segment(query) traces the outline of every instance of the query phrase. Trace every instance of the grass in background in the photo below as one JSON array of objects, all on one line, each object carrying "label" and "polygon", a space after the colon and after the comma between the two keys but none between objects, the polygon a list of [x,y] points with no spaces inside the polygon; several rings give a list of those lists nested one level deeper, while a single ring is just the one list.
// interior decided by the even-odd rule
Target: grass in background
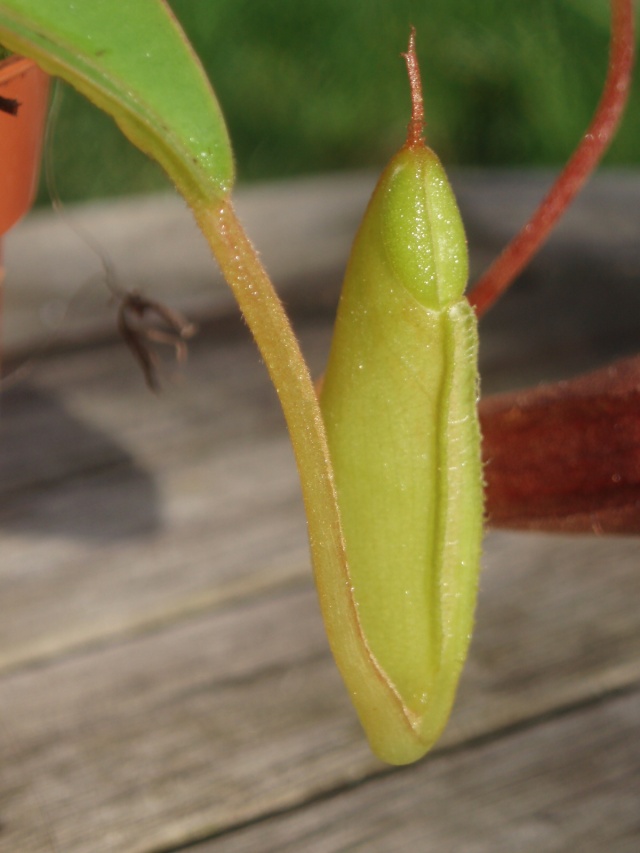
[{"label": "grass in background", "polygon": [[[246,181],[333,170],[382,165],[401,142],[408,117],[409,93],[400,52],[405,49],[410,23],[416,25],[426,98],[429,141],[447,164],[519,166],[561,164],[567,158],[592,115],[605,74],[609,23],[608,0],[419,0],[327,0],[314,4],[291,0],[169,0],[194,43],[213,82],[226,115],[237,156],[239,179]],[[125,141],[112,122],[71,91],[66,91],[53,139],[56,179],[63,200],[146,191],[167,185],[159,170]],[[636,86],[625,125],[606,162],[618,164],[639,163],[640,94]]]}]

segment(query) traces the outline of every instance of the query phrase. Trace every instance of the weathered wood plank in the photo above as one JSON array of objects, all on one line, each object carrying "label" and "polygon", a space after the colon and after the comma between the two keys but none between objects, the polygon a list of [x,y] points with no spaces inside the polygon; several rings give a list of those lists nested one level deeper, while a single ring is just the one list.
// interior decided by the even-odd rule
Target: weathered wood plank
[{"label": "weathered wood plank", "polygon": [[[207,608],[234,597],[309,574],[307,539],[296,471],[277,400],[246,331],[239,339],[203,336],[193,349],[188,375],[171,384],[159,399],[148,393],[126,350],[120,344],[48,358],[35,368],[29,382],[6,393],[0,430],[0,527],[3,532],[3,558],[0,568],[0,593],[4,614],[0,624],[0,666],[14,666],[122,632],[130,633]],[[308,351],[319,364],[328,343],[327,328],[312,329],[305,337]]]},{"label": "weathered wood plank", "polygon": [[[586,328],[593,344],[599,329],[615,335],[618,341],[600,341],[599,347],[620,347],[620,335],[632,346],[640,300],[633,279],[639,263],[637,237],[640,218],[637,202],[640,178],[636,172],[611,171],[598,174],[581,194],[513,295],[515,314],[501,306],[485,324],[492,332],[492,358],[520,352],[543,341],[548,355]],[[237,208],[288,304],[316,308],[334,305],[352,238],[377,177],[370,172],[313,177],[237,189]],[[6,249],[7,282],[4,345],[11,351],[22,351],[44,341],[59,341],[85,340],[114,331],[113,313],[99,260],[74,232],[66,218],[40,211],[25,219],[8,235]],[[141,290],[160,299],[166,299],[194,315],[221,316],[233,311],[233,303],[182,200],[169,195],[70,206],[68,216],[97,239],[115,269],[120,287]],[[554,178],[550,171],[454,170],[452,177],[469,237],[473,279],[524,223]],[[526,325],[512,321],[523,314],[530,322]],[[555,313],[553,306],[558,300],[563,309]]]},{"label": "weathered wood plank", "polygon": [[122,632],[135,631],[212,606],[225,599],[308,573],[306,532],[296,472],[277,402],[247,338],[241,343],[229,343],[214,352],[202,345],[189,379],[158,400],[147,392],[125,353],[110,348],[49,360],[36,374],[38,382],[6,396],[0,453],[3,488],[0,522],[3,532],[3,559],[0,568],[0,592],[4,613],[0,626],[0,666],[11,666]]},{"label": "weathered wood plank", "polygon": [[[308,583],[299,588],[266,593],[117,644],[62,657],[43,666],[7,674],[0,680],[0,705],[3,710],[2,802],[8,842],[0,834],[0,850],[30,852],[47,841],[35,834],[34,822],[54,828],[58,846],[67,853],[145,853],[224,831],[327,793],[379,772],[380,766],[369,754],[326,648],[313,592]],[[608,566],[591,541],[503,534],[490,537],[479,613],[478,630],[454,717],[443,743],[453,745],[640,681],[640,617],[637,606],[639,583],[635,542],[615,539]],[[35,819],[34,790],[40,813]]]},{"label": "weathered wood plank", "polygon": [[[0,623],[0,668],[50,656],[85,643],[142,630],[212,606],[238,594],[308,575],[307,544],[296,472],[276,399],[247,336],[223,340],[205,337],[194,347],[188,375],[159,399],[148,393],[124,349],[116,345],[49,358],[36,369],[29,385],[14,388],[5,396],[0,439],[0,526],[3,532],[3,559],[0,568],[0,592],[6,613]],[[322,364],[330,333],[324,324],[302,326],[304,346],[313,364]],[[609,544],[603,543],[593,551],[609,562]]]},{"label": "weathered wood plank", "polygon": [[193,847],[194,853],[263,853],[272,852],[339,853],[346,850],[373,853],[466,851],[477,853],[565,853],[572,850],[582,853],[636,853],[640,845],[640,740],[638,736],[640,692],[631,696],[595,706],[471,748],[435,756],[416,767],[397,772],[300,809]]},{"label": "weathered wood plank", "polygon": [[[147,394],[122,345],[97,346],[48,358],[3,399],[0,482],[3,560],[0,566],[0,852],[51,853],[50,825],[59,853],[149,853],[210,836],[312,801],[382,771],[369,754],[328,655],[310,582],[297,479],[278,407],[252,344],[233,320],[206,331],[195,345],[186,379],[173,382],[159,400]],[[501,534],[488,538],[477,636],[445,745],[460,745],[633,685],[640,679],[639,565],[636,541]],[[566,238],[538,263],[542,282],[529,278],[484,324],[485,390],[566,373],[637,345],[640,292],[632,283],[638,259],[634,182],[621,178],[616,189],[623,213],[615,217],[607,191],[566,227]],[[525,742],[523,764],[514,759],[482,800],[485,777],[472,762],[452,771],[433,797],[444,811],[445,793],[487,802],[486,824],[500,821],[500,786],[514,784],[524,796],[508,798],[503,849],[582,850],[581,821],[590,837],[624,845],[622,835],[599,836],[572,799],[584,797],[591,735],[595,762],[627,774],[638,772],[633,753],[625,764],[613,732],[598,741],[598,730],[617,718],[584,717],[575,711],[578,746],[564,749],[571,732]],[[346,228],[333,196],[316,219],[313,203],[291,208],[303,234],[322,226],[321,250],[305,279],[319,289],[301,290],[291,281],[286,300],[298,310],[322,310],[337,289],[330,270]],[[473,193],[463,202],[485,246],[499,241],[540,189],[531,185],[518,195],[507,179],[483,199]],[[516,822],[531,807],[529,774],[543,770],[566,783],[567,811],[557,812],[554,838],[534,808],[533,824]],[[169,233],[161,229],[157,274],[169,289],[185,257]],[[328,323],[307,320],[300,323],[305,349],[318,370],[327,351]],[[284,846],[315,835],[313,808],[301,810],[302,823],[274,822]],[[193,306],[207,314],[228,315],[228,297],[212,307],[198,299],[209,258],[200,254],[190,280],[197,283]],[[411,822],[407,843],[391,819],[375,836],[419,850],[425,825]],[[123,259],[132,251],[135,270],[155,244],[148,231],[141,252],[116,223]],[[359,800],[352,806],[362,823],[346,840],[367,850],[368,811]],[[223,841],[262,851],[261,835],[249,833]],[[617,815],[618,781],[601,793],[603,805]],[[510,205],[496,209],[498,226],[478,225],[488,209],[510,197]],[[423,778],[431,780],[431,764],[384,780]],[[619,261],[613,271],[598,242],[604,232]],[[56,242],[43,242],[44,268],[52,269]],[[344,829],[338,809],[329,843],[340,844]],[[624,738],[634,737],[632,717],[625,712],[619,721]],[[281,223],[262,209],[272,243]],[[345,196],[344,218],[354,218],[353,186]],[[447,849],[445,820],[439,825],[436,849]],[[202,252],[176,224],[194,257]],[[620,811],[620,826],[630,826],[626,800]],[[485,812],[478,807],[474,833],[482,830]],[[452,830],[457,850],[468,842]],[[585,771],[572,777],[572,762]]]}]

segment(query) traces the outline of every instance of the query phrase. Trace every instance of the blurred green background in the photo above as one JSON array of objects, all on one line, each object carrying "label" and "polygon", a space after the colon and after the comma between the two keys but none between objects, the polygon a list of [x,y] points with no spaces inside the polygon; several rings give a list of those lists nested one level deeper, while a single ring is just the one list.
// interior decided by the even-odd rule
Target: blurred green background
[{"label": "blurred green background", "polygon": [[[169,0],[172,7],[191,38],[211,78],[227,118],[237,158],[239,181],[244,182],[332,170],[381,166],[402,142],[410,106],[404,65],[398,54],[406,47],[410,24],[416,25],[427,112],[429,141],[447,165],[502,166],[559,165],[568,157],[593,113],[605,75],[609,27],[608,0],[336,0],[313,3],[302,0]],[[50,140],[56,182],[62,201],[153,190],[167,185],[159,170],[128,144],[110,120],[73,92],[65,88]],[[609,164],[636,164],[640,158],[640,90],[636,85],[623,129],[606,159]],[[39,200],[48,199],[44,187]]]}]

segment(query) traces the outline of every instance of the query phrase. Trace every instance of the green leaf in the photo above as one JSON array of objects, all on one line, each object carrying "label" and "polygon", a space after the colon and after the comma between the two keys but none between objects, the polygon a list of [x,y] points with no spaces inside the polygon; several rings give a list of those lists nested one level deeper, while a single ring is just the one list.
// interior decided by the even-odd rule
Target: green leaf
[{"label": "green leaf", "polygon": [[112,116],[132,142],[157,160],[192,203],[229,193],[234,177],[233,157],[226,127],[219,106],[201,65],[164,0],[135,0],[126,4],[112,0],[0,0],[0,43],[15,52],[34,59],[46,71],[67,81]]}]

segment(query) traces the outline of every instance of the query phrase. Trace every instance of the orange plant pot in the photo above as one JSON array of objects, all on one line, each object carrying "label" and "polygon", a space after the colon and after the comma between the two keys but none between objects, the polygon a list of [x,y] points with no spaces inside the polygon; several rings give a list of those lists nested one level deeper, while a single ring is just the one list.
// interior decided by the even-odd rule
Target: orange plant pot
[{"label": "orange plant pot", "polygon": [[10,57],[0,63],[0,97],[17,102],[17,115],[0,110],[0,236],[10,229],[30,208],[36,189],[48,103],[49,77],[31,61],[21,57]]}]

